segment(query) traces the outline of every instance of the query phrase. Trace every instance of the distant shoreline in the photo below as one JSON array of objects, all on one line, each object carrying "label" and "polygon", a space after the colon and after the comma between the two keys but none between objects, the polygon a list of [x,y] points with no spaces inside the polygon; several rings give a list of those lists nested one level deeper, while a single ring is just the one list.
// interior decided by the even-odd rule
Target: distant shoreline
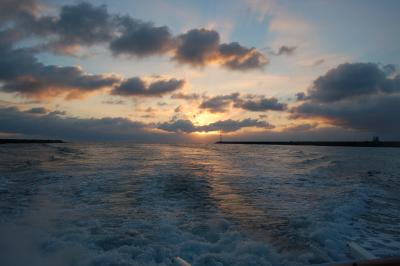
[{"label": "distant shoreline", "polygon": [[51,143],[66,143],[62,140],[58,140],[42,139],[0,139],[0,144],[26,144],[35,143],[40,144]]},{"label": "distant shoreline", "polygon": [[257,145],[283,145],[304,146],[329,146],[352,147],[395,147],[400,148],[400,141],[217,141],[216,144],[234,144]]}]

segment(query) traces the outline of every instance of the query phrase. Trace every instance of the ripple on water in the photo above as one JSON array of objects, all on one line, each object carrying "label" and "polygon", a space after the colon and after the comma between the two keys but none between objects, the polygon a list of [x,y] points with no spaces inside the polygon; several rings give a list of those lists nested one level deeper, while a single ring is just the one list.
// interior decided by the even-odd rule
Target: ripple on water
[{"label": "ripple on water", "polygon": [[299,265],[315,262],[322,262],[325,255],[335,260],[348,259],[345,246],[346,241],[355,241],[379,257],[393,255],[400,253],[400,202],[397,194],[400,189],[400,155],[398,149],[356,149],[312,147],[295,147],[188,145],[136,145],[126,144],[77,144],[18,146],[0,146],[0,265],[175,265],[174,257],[179,256],[195,265]]}]

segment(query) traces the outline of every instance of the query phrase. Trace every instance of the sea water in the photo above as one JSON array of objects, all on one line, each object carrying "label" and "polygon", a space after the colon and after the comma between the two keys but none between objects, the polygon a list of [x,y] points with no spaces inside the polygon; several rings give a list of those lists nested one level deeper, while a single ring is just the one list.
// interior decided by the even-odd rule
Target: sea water
[{"label": "sea water", "polygon": [[34,265],[176,265],[175,257],[179,256],[193,265],[303,265],[351,259],[345,244],[352,240],[377,257],[400,255],[400,148],[373,148],[241,145],[141,145],[126,143],[98,143],[94,144],[68,143],[46,145],[40,144],[0,145],[0,265],[7,266]]}]

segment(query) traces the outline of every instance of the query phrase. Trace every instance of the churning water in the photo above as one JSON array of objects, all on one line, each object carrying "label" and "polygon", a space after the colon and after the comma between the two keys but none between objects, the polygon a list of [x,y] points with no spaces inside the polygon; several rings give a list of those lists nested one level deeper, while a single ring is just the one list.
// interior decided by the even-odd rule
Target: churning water
[{"label": "churning water", "polygon": [[174,257],[179,256],[195,265],[300,265],[324,262],[326,258],[336,261],[348,259],[345,243],[353,240],[378,257],[400,254],[400,149],[380,148],[304,147],[297,146],[189,145],[81,144],[53,145],[0,145],[0,264],[5,266],[40,265],[175,265]]}]

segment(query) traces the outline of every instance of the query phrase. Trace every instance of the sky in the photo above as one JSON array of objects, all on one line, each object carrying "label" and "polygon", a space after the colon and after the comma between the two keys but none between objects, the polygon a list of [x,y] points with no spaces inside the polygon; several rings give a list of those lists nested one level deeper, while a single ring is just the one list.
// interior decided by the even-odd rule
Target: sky
[{"label": "sky", "polygon": [[224,139],[235,140],[368,140],[377,135],[386,140],[400,140],[400,18],[398,14],[400,2],[396,0],[339,0],[335,1],[319,0],[220,0],[216,1],[150,0],[97,0],[75,1],[51,0],[0,0],[0,138],[58,138],[75,141],[131,141],[151,143],[214,142],[222,134]]}]

